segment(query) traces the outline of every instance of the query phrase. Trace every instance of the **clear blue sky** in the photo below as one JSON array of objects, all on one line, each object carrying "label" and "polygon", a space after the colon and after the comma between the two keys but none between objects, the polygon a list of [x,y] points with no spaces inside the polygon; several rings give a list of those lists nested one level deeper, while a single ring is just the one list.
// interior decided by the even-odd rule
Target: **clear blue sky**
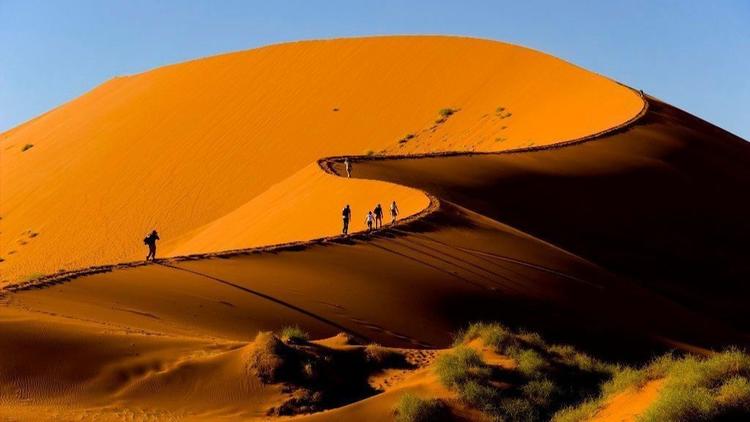
[{"label": "clear blue sky", "polygon": [[0,0],[0,132],[72,99],[115,75],[137,73],[157,66],[220,53],[291,40],[382,34],[456,34],[507,41],[541,50],[646,91],[750,140],[750,0],[672,1],[662,0],[516,1],[408,1],[404,0],[348,1],[194,1],[180,0],[76,1]]}]

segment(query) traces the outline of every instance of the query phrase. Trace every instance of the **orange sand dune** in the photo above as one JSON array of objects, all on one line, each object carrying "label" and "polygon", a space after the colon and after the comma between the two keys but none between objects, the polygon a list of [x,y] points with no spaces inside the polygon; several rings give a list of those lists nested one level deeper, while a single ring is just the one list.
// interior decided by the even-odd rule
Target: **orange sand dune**
[{"label": "orange sand dune", "polygon": [[[18,250],[2,262],[3,278],[140,257],[140,235],[154,225],[162,229],[165,252],[188,254],[324,236],[337,231],[341,202],[351,201],[357,217],[374,202],[397,198],[408,216],[433,205],[419,217],[382,231],[275,248],[216,253],[116,266],[8,287],[0,299],[0,357],[0,416],[24,419],[162,419],[243,420],[262,417],[286,397],[280,384],[261,384],[246,371],[257,333],[296,323],[319,339],[344,331],[361,342],[413,348],[436,348],[448,344],[454,331],[472,320],[497,320],[543,333],[550,341],[572,343],[607,359],[643,359],[674,343],[713,349],[728,344],[748,345],[745,281],[750,270],[742,244],[750,235],[747,224],[750,147],[745,141],[655,99],[648,106],[631,90],[540,53],[488,41],[433,37],[397,37],[288,44],[171,66],[111,82],[73,102],[3,135],[2,254],[11,243]],[[446,394],[428,371],[419,371],[384,393],[311,418],[387,417],[400,389],[437,397]],[[323,156],[361,154],[366,147],[388,154],[535,147],[613,129],[581,143],[505,153],[356,157],[352,181],[323,172],[316,162]],[[434,122],[441,107],[460,109],[440,123]],[[341,163],[332,159],[321,166],[342,175]],[[27,142],[36,146],[23,153],[17,148]],[[4,234],[19,232],[25,244]],[[407,132],[416,136],[398,144]]]},{"label": "orange sand dune", "polygon": [[[138,75],[114,78],[86,94],[0,136],[2,160],[0,179],[0,248],[2,280],[15,280],[37,274],[143,258],[142,237],[154,227],[162,234],[161,254],[202,252],[312,238],[337,233],[340,209],[348,200],[355,210],[355,229],[363,228],[364,211],[378,202],[401,201],[403,215],[417,213],[427,202],[420,193],[382,184],[346,183],[314,173],[310,168],[319,157],[385,150],[390,153],[459,150],[491,151],[530,145],[541,145],[594,133],[625,121],[641,109],[641,100],[626,88],[563,61],[535,51],[498,42],[452,37],[382,37],[289,43],[158,68]],[[300,188],[292,203],[275,202],[281,188],[287,193]],[[442,123],[435,124],[443,107],[458,110]],[[415,137],[404,144],[397,142],[411,132]],[[34,146],[22,153],[25,144]]]}]

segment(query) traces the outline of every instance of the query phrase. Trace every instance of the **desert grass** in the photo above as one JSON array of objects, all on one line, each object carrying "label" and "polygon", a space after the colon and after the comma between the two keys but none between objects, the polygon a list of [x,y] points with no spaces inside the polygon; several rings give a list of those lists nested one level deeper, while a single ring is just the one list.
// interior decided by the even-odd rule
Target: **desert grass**
[{"label": "desert grass", "polygon": [[730,349],[706,358],[691,355],[677,356],[670,354],[659,357],[641,369],[628,367],[618,366],[611,379],[602,385],[601,394],[575,406],[569,407],[558,412],[553,419],[558,422],[567,422],[584,420],[593,416],[612,396],[627,390],[640,389],[650,381],[663,379],[665,383],[655,400],[637,419],[642,422],[721,420],[748,420],[750,416],[750,355],[737,349]]},{"label": "desert grass", "polygon": [[447,407],[442,401],[435,399],[422,399],[411,393],[405,393],[400,399],[394,410],[396,422],[427,422],[449,420],[449,412]]},{"label": "desert grass", "polygon": [[309,334],[298,326],[294,325],[295,326],[286,326],[281,329],[279,333],[279,337],[285,342],[297,343],[299,344],[307,342],[310,338]]}]

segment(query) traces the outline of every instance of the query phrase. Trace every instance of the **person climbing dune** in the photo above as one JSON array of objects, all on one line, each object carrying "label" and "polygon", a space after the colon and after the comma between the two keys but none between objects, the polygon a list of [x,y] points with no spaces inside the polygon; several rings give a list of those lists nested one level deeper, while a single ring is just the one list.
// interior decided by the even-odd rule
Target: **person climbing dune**
[{"label": "person climbing dune", "polygon": [[345,235],[349,234],[348,233],[348,229],[351,216],[351,210],[349,204],[346,204],[342,211],[342,216],[343,224],[342,233]]},{"label": "person climbing dune", "polygon": [[390,210],[392,218],[392,223],[390,224],[395,224],[397,217],[399,213],[399,210],[395,200],[391,203]]},{"label": "person climbing dune", "polygon": [[375,229],[382,228],[383,212],[381,204],[378,203],[375,208],[374,210],[375,224]]},{"label": "person climbing dune", "polygon": [[374,218],[373,213],[372,211],[368,211],[365,222],[366,222],[368,228],[368,232],[371,232],[373,228],[373,222]]},{"label": "person climbing dune", "polygon": [[158,234],[156,230],[153,230],[149,235],[144,238],[144,243],[149,247],[149,252],[146,258],[146,261],[150,260],[155,260],[156,250],[156,241],[160,239]]},{"label": "person climbing dune", "polygon": [[352,165],[348,157],[346,159],[345,157],[344,163],[348,178],[351,178],[352,172]]}]

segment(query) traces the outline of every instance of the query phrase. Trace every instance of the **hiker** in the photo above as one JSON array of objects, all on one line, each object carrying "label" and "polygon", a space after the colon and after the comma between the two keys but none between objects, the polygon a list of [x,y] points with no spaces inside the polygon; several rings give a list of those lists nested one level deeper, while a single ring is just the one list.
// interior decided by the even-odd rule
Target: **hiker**
[{"label": "hiker", "polygon": [[348,204],[343,208],[342,212],[343,224],[343,229],[342,231],[344,235],[347,235],[348,233],[349,222],[351,217],[351,210],[349,204]]},{"label": "hiker", "polygon": [[370,232],[372,231],[373,221],[374,220],[372,211],[368,211],[368,214],[365,221],[368,227],[368,232]]},{"label": "hiker", "polygon": [[374,210],[375,222],[375,229],[382,228],[382,226],[383,212],[381,204],[378,203],[375,208]]},{"label": "hiker", "polygon": [[347,177],[350,178],[351,178],[352,172],[352,167],[351,162],[350,162],[348,157],[344,159],[345,168],[347,173]]},{"label": "hiker", "polygon": [[146,258],[146,261],[150,260],[155,260],[156,248],[156,241],[160,239],[158,234],[156,230],[153,230],[149,235],[144,238],[144,243],[149,247],[149,252]]},{"label": "hiker", "polygon": [[395,200],[391,203],[390,210],[392,218],[392,223],[390,224],[395,224],[397,217],[399,213],[399,210]]}]

